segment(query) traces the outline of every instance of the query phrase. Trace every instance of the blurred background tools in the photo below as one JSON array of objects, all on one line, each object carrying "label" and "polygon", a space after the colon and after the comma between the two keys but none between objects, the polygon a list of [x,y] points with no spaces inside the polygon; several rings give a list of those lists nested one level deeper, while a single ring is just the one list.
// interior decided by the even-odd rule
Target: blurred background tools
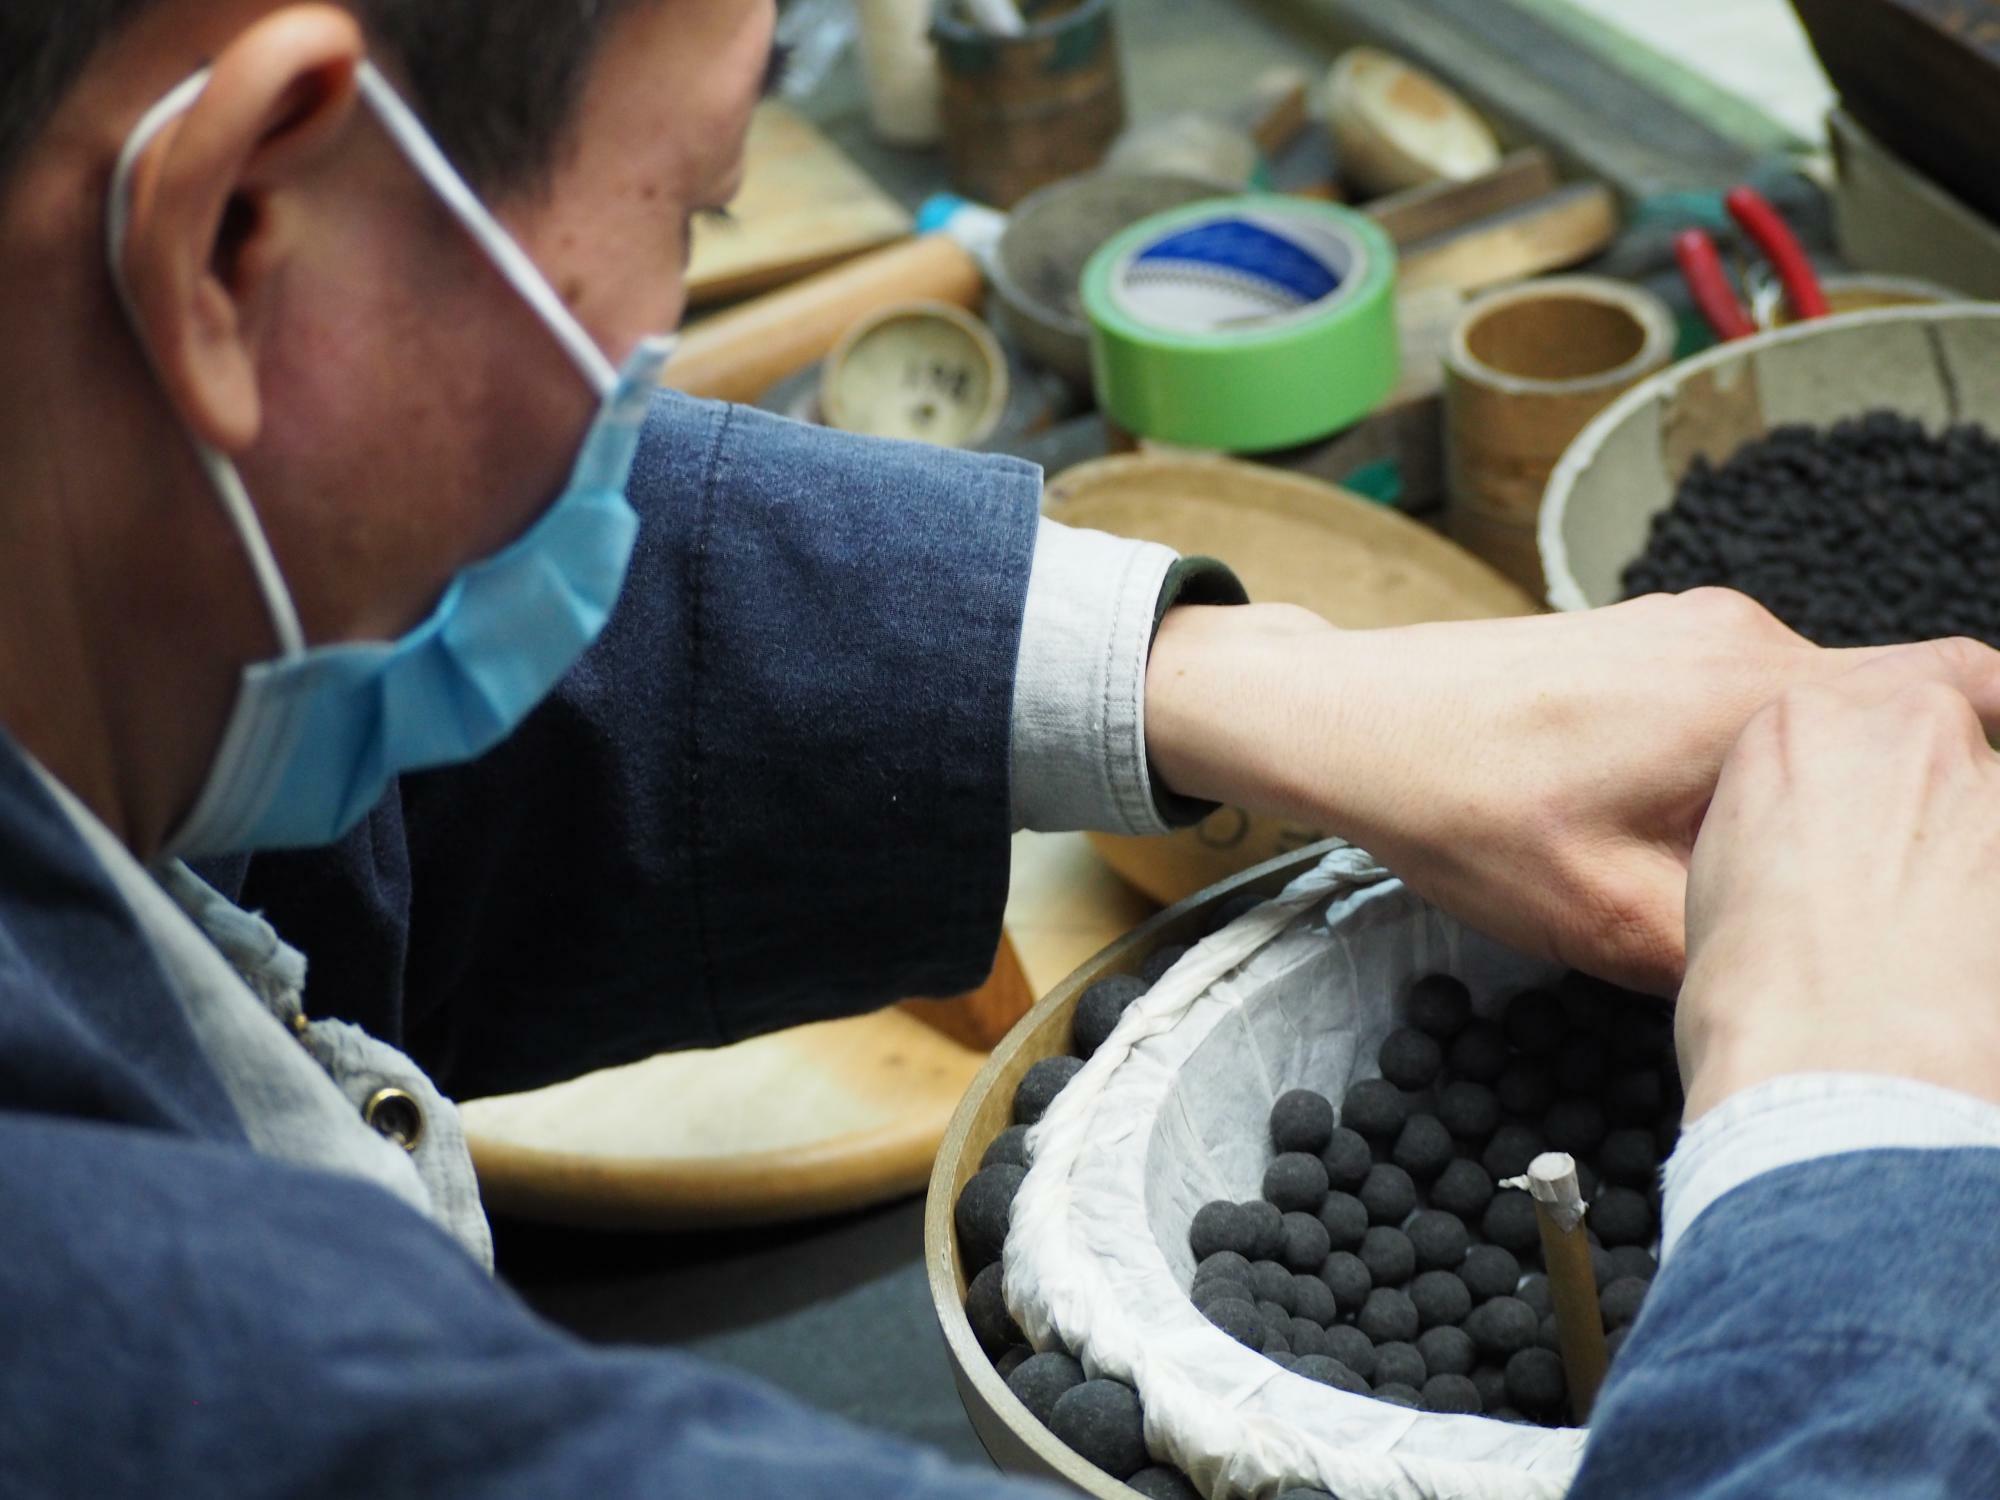
[{"label": "blurred background tools", "polygon": [[[1818,276],[1796,235],[1760,193],[1741,185],[1725,195],[1725,206],[1748,240],[1766,257],[1775,274],[1793,321],[1802,321],[1828,315],[1830,307]],[[1721,341],[1751,337],[1759,326],[1748,302],[1736,295],[1713,236],[1703,229],[1689,229],[1676,238],[1676,257],[1696,307]]]}]

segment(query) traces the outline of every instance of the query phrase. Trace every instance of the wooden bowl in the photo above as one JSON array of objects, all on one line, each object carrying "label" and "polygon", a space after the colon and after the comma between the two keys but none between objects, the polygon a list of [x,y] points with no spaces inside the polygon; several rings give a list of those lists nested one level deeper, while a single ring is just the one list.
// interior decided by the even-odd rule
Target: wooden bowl
[{"label": "wooden bowl", "polygon": [[1671,504],[1681,479],[1697,454],[1719,463],[1778,424],[1825,425],[1878,408],[1891,408],[1934,428],[1969,420],[2000,430],[2000,305],[1951,304],[1881,309],[1794,325],[1721,346],[1635,386],[1582,431],[1555,469],[1541,510],[1539,544],[1553,606],[1585,610],[1622,598],[1624,570],[1646,545],[1653,517]]},{"label": "wooden bowl", "polygon": [[1491,127],[1462,98],[1430,74],[1378,49],[1358,46],[1341,55],[1327,86],[1327,114],[1342,177],[1367,196],[1384,195],[1438,181],[1465,181],[1489,171],[1500,162],[1500,148]]},{"label": "wooden bowl", "polygon": [[930,1290],[963,1403],[984,1447],[1002,1469],[1062,1481],[1099,1500],[1137,1500],[1136,1492],[1077,1456],[1040,1424],[1014,1396],[978,1344],[963,1310],[967,1284],[954,1228],[954,1209],[959,1195],[994,1138],[1011,1123],[1012,1099],[1020,1079],[1035,1062],[1071,1051],[1071,1019],[1083,991],[1103,977],[1135,973],[1160,947],[1193,943],[1208,934],[1220,906],[1244,892],[1270,897],[1318,864],[1327,846],[1295,852],[1237,875],[1157,915],[1098,954],[1047,995],[990,1055],[949,1123],[931,1175],[925,1222],[925,1256]]},{"label": "wooden bowl", "polygon": [[[1255,600],[1303,605],[1344,628],[1359,629],[1534,613],[1536,605],[1527,593],[1449,540],[1403,515],[1316,480],[1230,459],[1145,455],[1106,459],[1072,469],[1049,483],[1046,510],[1058,522],[1163,543],[1184,554],[1218,556],[1235,568]],[[1225,807],[1200,825],[1163,838],[1092,837],[1102,857],[1137,889],[1170,905],[1256,864],[1317,842],[1328,832]]]}]

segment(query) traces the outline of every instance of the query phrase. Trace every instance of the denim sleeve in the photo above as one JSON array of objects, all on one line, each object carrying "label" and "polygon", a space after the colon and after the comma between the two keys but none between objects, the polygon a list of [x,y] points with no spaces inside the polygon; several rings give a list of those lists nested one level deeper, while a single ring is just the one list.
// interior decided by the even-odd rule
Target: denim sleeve
[{"label": "denim sleeve", "polygon": [[0,1490],[9,1495],[141,1500],[164,1496],[281,1496],[317,1500],[383,1495],[452,1500],[629,1500],[645,1497],[729,1497],[733,1500],[1056,1500],[1052,1492],[968,1469],[814,1413],[755,1383],[672,1354],[593,1351],[541,1323],[422,1218],[375,1188],[158,1132],[15,1114],[0,1120],[0,1304],[9,1309],[8,1357],[0,1360]]},{"label": "denim sleeve", "polygon": [[1667,1261],[1602,1393],[1573,1500],[1829,1500],[2000,1495],[2000,1284],[1993,1267],[1995,1205],[2000,1203],[2000,1149],[1887,1149],[1818,1157],[1757,1176],[1718,1199],[1695,1220]]},{"label": "denim sleeve", "polygon": [[1010,718],[1023,612],[1039,517],[1040,471],[1018,461],[855,437],[663,392],[650,416],[632,487],[643,525],[630,579],[606,635],[514,737],[476,765],[411,777],[340,847],[202,869],[222,890],[262,910],[312,961],[306,1003],[405,1046],[449,1091],[462,1096],[527,1088],[671,1049],[717,1045],[802,1022],[860,1012],[908,995],[960,993],[984,980],[998,943],[1010,867]]}]

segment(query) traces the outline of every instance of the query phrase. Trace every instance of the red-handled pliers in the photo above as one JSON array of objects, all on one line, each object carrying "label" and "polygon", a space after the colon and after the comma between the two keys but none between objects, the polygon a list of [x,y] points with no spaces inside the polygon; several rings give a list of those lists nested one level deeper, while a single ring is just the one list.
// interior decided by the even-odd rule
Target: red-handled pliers
[{"label": "red-handled pliers", "polygon": [[[1826,316],[1831,311],[1823,289],[1799,240],[1768,200],[1746,185],[1732,190],[1725,197],[1725,206],[1744,233],[1771,262],[1796,319],[1805,320]],[[1750,337],[1760,330],[1738,296],[1723,265],[1715,239],[1702,229],[1681,232],[1674,243],[1677,261],[1699,311],[1720,339],[1727,341]]]}]

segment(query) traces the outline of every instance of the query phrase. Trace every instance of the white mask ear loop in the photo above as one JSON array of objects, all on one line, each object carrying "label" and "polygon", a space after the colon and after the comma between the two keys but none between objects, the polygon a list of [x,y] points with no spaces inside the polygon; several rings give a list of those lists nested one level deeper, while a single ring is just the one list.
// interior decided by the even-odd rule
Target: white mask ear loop
[{"label": "white mask ear loop", "polygon": [[537,312],[602,400],[618,386],[618,372],[511,234],[501,225],[448,160],[416,115],[370,61],[362,60],[356,74],[361,93],[371,103],[388,134],[520,296]]},{"label": "white mask ear loop", "polygon": [[[220,499],[249,560],[282,655],[288,658],[304,654],[305,640],[297,612],[271,548],[234,464],[211,446],[190,434],[195,452]],[[131,326],[149,362],[157,367],[137,313],[123,258],[130,226],[132,177],[139,157],[168,124],[191,106],[210,80],[205,69],[179,85],[144,115],[129,137],[116,166],[107,207],[107,237],[110,274]]]}]

